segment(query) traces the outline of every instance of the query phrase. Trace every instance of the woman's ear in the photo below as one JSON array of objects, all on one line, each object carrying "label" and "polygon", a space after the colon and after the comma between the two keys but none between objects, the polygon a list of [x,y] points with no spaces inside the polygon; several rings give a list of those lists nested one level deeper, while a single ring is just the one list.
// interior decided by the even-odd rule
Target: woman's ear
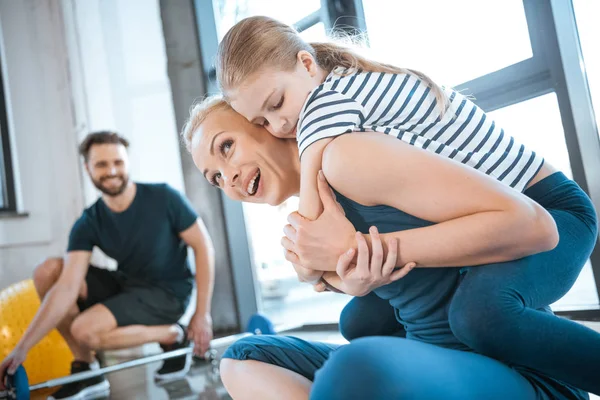
[{"label": "woman's ear", "polygon": [[305,70],[309,73],[311,77],[314,77],[318,72],[316,60],[314,58],[309,52],[305,50],[301,50],[297,55],[298,62],[302,67]]}]

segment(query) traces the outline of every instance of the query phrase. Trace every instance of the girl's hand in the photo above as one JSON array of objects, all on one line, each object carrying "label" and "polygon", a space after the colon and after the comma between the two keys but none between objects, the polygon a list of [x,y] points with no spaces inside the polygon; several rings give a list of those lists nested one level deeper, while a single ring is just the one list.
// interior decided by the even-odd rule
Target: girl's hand
[{"label": "girl's hand", "polygon": [[282,238],[282,244],[286,251],[285,255],[287,260],[308,269],[333,271],[339,257],[349,248],[354,246],[356,229],[346,217],[343,210],[336,200],[332,190],[327,183],[321,171],[318,180],[318,188],[324,211],[316,220],[312,221],[302,217],[297,211],[288,216],[289,225],[284,228],[285,237]]},{"label": "girl's hand", "polygon": [[384,263],[383,256],[383,248],[379,234],[376,227],[371,227],[370,231],[372,246],[372,255],[369,261],[369,249],[365,239],[361,233],[357,232],[356,237],[358,248],[358,253],[356,265],[352,263],[355,250],[351,248],[339,257],[336,270],[341,279],[341,290],[346,293],[355,296],[363,296],[377,288],[398,280],[407,275],[416,265],[414,262],[410,262],[398,270],[394,271],[397,259],[397,241],[394,237],[388,241],[388,253]]}]

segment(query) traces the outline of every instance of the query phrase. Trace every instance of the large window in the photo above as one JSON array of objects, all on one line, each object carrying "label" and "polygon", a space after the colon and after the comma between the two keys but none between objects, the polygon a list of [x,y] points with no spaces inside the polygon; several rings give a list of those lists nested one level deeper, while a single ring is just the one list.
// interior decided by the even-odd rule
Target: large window
[{"label": "large window", "polygon": [[11,156],[6,108],[4,84],[2,70],[2,61],[0,58],[0,211],[16,211],[16,205]]}]

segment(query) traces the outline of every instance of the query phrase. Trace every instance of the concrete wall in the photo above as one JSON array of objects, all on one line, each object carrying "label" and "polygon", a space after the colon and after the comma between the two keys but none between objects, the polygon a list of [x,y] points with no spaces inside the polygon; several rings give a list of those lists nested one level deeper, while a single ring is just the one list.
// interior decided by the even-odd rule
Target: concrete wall
[{"label": "concrete wall", "polygon": [[60,255],[64,250],[70,226],[77,217],[83,206],[82,188],[76,150],[77,137],[75,128],[67,59],[68,52],[62,22],[60,2],[51,0],[0,1],[0,44],[9,127],[16,180],[19,211],[26,212],[27,216],[14,218],[0,217],[0,288],[29,277],[35,265],[39,260],[51,255]]}]

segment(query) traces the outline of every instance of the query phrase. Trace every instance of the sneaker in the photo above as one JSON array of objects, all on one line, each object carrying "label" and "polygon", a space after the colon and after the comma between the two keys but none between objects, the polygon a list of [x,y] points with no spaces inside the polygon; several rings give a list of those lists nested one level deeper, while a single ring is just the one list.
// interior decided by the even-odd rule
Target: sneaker
[{"label": "sneaker", "polygon": [[[64,385],[57,391],[47,398],[49,400],[80,400],[107,396],[109,394],[110,386],[103,374],[89,379]],[[91,371],[90,364],[79,361],[73,361],[71,365],[71,374],[87,371]]]},{"label": "sneaker", "polygon": [[[154,375],[156,380],[165,381],[179,379],[187,375],[191,367],[192,361],[192,354],[190,353],[182,356],[168,359],[164,361],[162,366]],[[189,347],[191,342],[187,338],[186,329],[181,324],[176,324],[180,327],[182,340],[169,345],[160,345],[164,352],[168,352]]]}]

